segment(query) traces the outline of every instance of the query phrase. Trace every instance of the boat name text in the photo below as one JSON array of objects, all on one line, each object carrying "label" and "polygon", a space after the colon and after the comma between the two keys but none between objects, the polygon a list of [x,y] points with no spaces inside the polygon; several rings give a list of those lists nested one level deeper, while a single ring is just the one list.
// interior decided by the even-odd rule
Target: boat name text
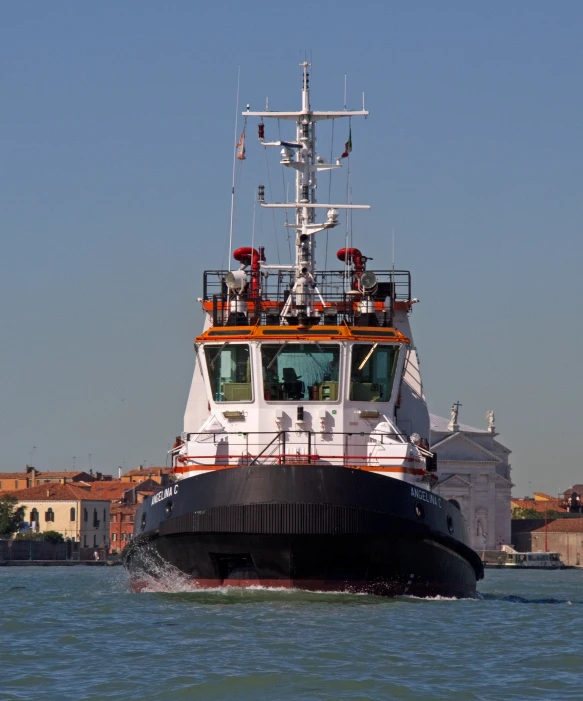
[{"label": "boat name text", "polygon": [[166,498],[177,494],[178,490],[178,486],[177,484],[172,487],[168,487],[156,493],[152,498],[152,505],[157,503]]},{"label": "boat name text", "polygon": [[427,491],[422,489],[411,487],[411,496],[417,499],[434,505],[442,509],[442,499]]}]

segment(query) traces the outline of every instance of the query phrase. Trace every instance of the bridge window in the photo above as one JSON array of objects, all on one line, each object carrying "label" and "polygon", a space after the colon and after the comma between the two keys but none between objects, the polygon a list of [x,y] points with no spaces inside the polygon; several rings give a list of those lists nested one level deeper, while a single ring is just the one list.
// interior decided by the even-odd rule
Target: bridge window
[{"label": "bridge window", "polygon": [[349,399],[353,401],[370,402],[386,402],[390,401],[399,352],[399,346],[374,343],[372,344],[355,344],[352,349],[352,355]]},{"label": "bridge window", "polygon": [[248,345],[226,343],[221,346],[205,346],[205,353],[209,378],[213,397],[215,402],[235,402],[252,401],[250,354]]},{"label": "bridge window", "polygon": [[284,343],[282,344],[262,344],[261,350],[264,398],[269,401],[336,401],[339,397],[339,368],[340,346],[336,344],[302,343]]}]

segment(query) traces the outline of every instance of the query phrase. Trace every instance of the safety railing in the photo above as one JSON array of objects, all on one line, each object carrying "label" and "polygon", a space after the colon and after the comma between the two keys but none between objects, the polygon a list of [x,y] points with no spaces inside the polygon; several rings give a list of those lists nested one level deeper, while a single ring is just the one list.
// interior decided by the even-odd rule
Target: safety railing
[{"label": "safety railing", "polygon": [[[407,444],[407,436],[401,433],[329,432],[319,432],[303,430],[282,430],[277,432],[226,432],[207,434],[187,434],[186,438],[189,442],[199,436],[204,436],[204,442],[194,443],[201,448],[188,454],[176,455],[174,461],[176,466],[205,466],[236,465],[245,466],[271,464],[278,465],[303,463],[308,464],[326,464],[350,466],[383,466],[400,465],[435,472],[436,460],[434,453],[419,447],[416,455],[409,455],[405,448]],[[395,450],[383,450],[382,454],[377,450],[378,445],[392,446]]]},{"label": "safety railing", "polygon": [[[314,298],[319,315],[319,324],[334,325],[342,323],[354,324],[358,316],[358,282],[351,271],[323,271],[316,274],[315,281]],[[279,323],[279,315],[286,305],[294,287],[294,271],[286,270],[261,276],[260,286],[255,289],[244,289],[237,297],[247,304],[246,322],[272,325]],[[376,287],[370,294],[370,298],[376,302],[376,312],[379,326],[388,326],[392,321],[391,305],[395,302],[406,302],[411,300],[411,277],[409,271],[397,270],[374,271],[376,278]],[[227,270],[210,270],[203,273],[203,300],[212,304],[213,325],[220,326],[227,324],[231,313],[229,302],[235,300],[235,295],[229,293],[226,282]],[[295,308],[293,302],[287,309],[286,319],[293,318]]]}]

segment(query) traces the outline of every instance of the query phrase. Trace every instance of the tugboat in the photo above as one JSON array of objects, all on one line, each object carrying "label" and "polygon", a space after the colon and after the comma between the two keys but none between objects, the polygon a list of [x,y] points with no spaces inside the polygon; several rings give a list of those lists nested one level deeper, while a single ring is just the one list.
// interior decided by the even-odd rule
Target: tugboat
[{"label": "tugboat", "polygon": [[[295,262],[286,266],[269,262],[264,247],[239,247],[232,253],[239,266],[232,270],[206,270],[203,281],[204,329],[195,342],[195,368],[185,414],[184,429],[171,451],[172,479],[138,508],[133,537],[122,555],[135,591],[172,570],[195,587],[256,586],[395,595],[472,597],[483,574],[482,561],[470,547],[466,524],[458,505],[435,494],[436,458],[428,449],[429,419],[409,318],[414,302],[409,271],[369,269],[369,257],[348,244],[337,252],[338,269],[319,270],[316,265],[316,235],[339,226],[339,210],[369,209],[360,205],[316,202],[317,173],[340,168],[352,145],[350,135],[343,155],[329,164],[316,151],[316,124],[321,121],[369,115],[365,109],[322,112],[310,109],[309,63],[302,63],[302,108],[297,112],[243,111],[244,118],[257,117],[260,145],[280,149],[282,166],[296,171],[295,201],[288,203],[266,203],[264,186],[259,186],[257,199],[262,207],[295,209]],[[264,121],[275,119],[296,123],[295,139],[267,141]]]}]

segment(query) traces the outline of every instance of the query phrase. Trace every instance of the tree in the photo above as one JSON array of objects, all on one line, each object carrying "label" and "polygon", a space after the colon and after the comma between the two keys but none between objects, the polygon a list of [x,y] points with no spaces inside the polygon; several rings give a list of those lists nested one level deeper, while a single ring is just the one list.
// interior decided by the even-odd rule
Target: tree
[{"label": "tree", "polygon": [[558,517],[559,513],[555,510],[539,511],[533,508],[516,507],[512,509],[512,518],[515,519],[554,519]]},{"label": "tree", "polygon": [[60,532],[52,530],[48,530],[50,531],[46,531],[42,534],[43,536],[43,540],[50,542],[55,544],[64,542],[64,537]]},{"label": "tree", "polygon": [[43,532],[38,532],[29,530],[18,532],[14,539],[21,540],[45,541],[53,543],[60,543],[64,542],[64,537],[60,532],[52,530]]},{"label": "tree", "polygon": [[0,498],[0,536],[9,536],[18,530],[24,519],[25,507],[23,506],[17,507],[18,499],[11,495],[6,495]]}]

